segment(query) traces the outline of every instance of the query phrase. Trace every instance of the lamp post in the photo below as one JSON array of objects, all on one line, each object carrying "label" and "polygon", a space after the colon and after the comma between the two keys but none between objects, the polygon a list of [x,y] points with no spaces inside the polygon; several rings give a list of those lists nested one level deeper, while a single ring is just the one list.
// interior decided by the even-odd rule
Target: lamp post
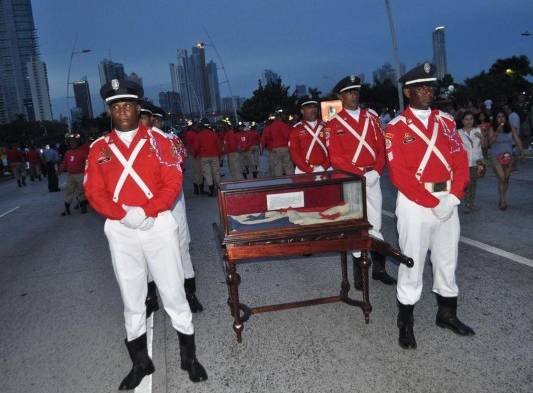
[{"label": "lamp post", "polygon": [[87,53],[92,51],[89,49],[83,49],[79,51],[76,51],[75,49],[78,37],[76,36],[71,53],[70,58],[67,76],[66,93],[67,108],[68,130],[71,131],[71,125],[70,102],[70,78],[71,68],[74,56],[78,54],[82,54]]},{"label": "lamp post", "polygon": [[[391,37],[392,41],[393,51],[395,62],[397,79],[400,78],[401,68],[397,39],[391,11],[389,1],[385,0],[385,4],[388,17],[389,25],[391,33]],[[404,108],[403,93],[401,84],[398,79],[397,83],[399,106],[399,111],[402,112]]]}]

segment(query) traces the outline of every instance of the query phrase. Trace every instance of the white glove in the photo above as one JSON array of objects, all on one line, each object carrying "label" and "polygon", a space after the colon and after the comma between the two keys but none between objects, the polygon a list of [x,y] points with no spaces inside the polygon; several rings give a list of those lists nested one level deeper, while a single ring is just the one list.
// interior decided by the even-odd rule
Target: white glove
[{"label": "white glove", "polygon": [[150,229],[154,226],[155,220],[153,217],[147,217],[143,222],[138,228],[139,230],[146,231]]},{"label": "white glove", "polygon": [[126,216],[119,221],[128,228],[135,229],[139,228],[146,218],[146,215],[144,211],[141,207],[134,207],[126,205],[122,205],[122,207],[126,212]]},{"label": "white glove", "polygon": [[370,187],[374,186],[379,181],[380,177],[379,173],[377,171],[373,170],[370,171],[365,173],[364,175],[366,179],[366,185]]},{"label": "white glove", "polygon": [[436,207],[432,208],[432,212],[437,218],[443,222],[447,221],[452,215],[454,211],[454,208],[460,204],[460,200],[456,196],[452,194],[447,194],[439,196],[440,203]]}]

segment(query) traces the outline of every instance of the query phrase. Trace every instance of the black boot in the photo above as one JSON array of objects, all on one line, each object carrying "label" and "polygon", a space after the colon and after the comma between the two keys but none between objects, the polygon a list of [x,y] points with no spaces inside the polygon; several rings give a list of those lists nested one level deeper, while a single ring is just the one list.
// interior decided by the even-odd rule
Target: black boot
[{"label": "black boot", "polygon": [[198,382],[207,380],[208,378],[206,371],[202,365],[198,361],[195,354],[196,350],[195,345],[194,334],[188,335],[178,332],[179,344],[180,348],[181,368],[183,370],[188,371],[190,380],[193,382]]},{"label": "black boot", "polygon": [[81,214],[86,214],[88,212],[87,207],[88,202],[85,200],[80,202],[80,206]]},{"label": "black boot", "polygon": [[215,185],[210,185],[209,188],[209,196],[211,197],[215,197],[216,195],[215,189]]},{"label": "black boot", "polygon": [[147,296],[145,301],[146,309],[146,317],[149,318],[152,313],[158,311],[159,309],[157,294],[156,289],[156,285],[154,281],[150,281],[149,283],[148,281],[148,291]]},{"label": "black boot", "polygon": [[360,265],[361,259],[361,257],[357,258],[352,255],[353,263],[353,271],[354,281],[353,285],[355,290],[361,291],[363,287],[362,273]]},{"label": "black boot", "polygon": [[18,187],[21,187],[22,185],[20,180],[17,180],[17,183]]},{"label": "black boot", "polygon": [[417,347],[413,329],[414,319],[413,315],[414,305],[404,305],[398,302],[398,306],[399,310],[397,321],[397,325],[399,329],[399,345],[404,349],[416,349]]},{"label": "black boot", "polygon": [[199,193],[202,194],[206,194],[205,190],[204,189],[204,183],[203,181],[200,185],[199,183]]},{"label": "black boot", "polygon": [[396,284],[396,280],[392,277],[387,274],[385,267],[386,257],[376,252],[371,252],[372,262],[372,278],[381,282],[386,285],[392,285]]},{"label": "black boot", "polygon": [[194,190],[194,195],[199,195],[200,191],[199,193],[199,185],[195,183],[193,184]]},{"label": "black boot", "polygon": [[70,203],[65,202],[64,205],[65,209],[63,213],[60,214],[63,216],[69,215],[71,214],[70,209]]},{"label": "black boot", "polygon": [[457,297],[444,297],[437,294],[438,310],[436,318],[436,325],[442,328],[446,328],[451,330],[458,335],[463,336],[472,336],[476,333],[471,328],[463,323],[458,319],[456,314],[457,308]]},{"label": "black boot", "polygon": [[123,380],[119,386],[119,390],[131,390],[138,386],[144,377],[153,373],[155,370],[153,363],[148,354],[146,333],[141,336],[131,341],[125,341],[130,357],[133,363],[133,367],[127,376]]},{"label": "black boot", "polygon": [[257,178],[258,174],[258,173],[259,172],[255,171],[251,174],[253,174],[253,178]]},{"label": "black boot", "polygon": [[189,304],[192,313],[201,312],[203,311],[203,307],[195,295],[196,289],[195,281],[195,277],[185,279],[184,283],[184,287],[186,295],[186,298]]},{"label": "black boot", "polygon": [[26,184],[25,177],[22,177],[22,185],[25,186],[26,186]]},{"label": "black boot", "polygon": [[246,179],[247,179],[247,173],[246,172],[242,172],[243,178]]}]

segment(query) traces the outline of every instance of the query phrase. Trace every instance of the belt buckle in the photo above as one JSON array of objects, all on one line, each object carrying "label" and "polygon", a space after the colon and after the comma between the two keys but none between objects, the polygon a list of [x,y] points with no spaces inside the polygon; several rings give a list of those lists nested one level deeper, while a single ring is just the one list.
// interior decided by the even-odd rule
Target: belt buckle
[{"label": "belt buckle", "polygon": [[447,182],[439,182],[437,183],[433,183],[432,188],[433,188],[433,192],[447,191]]}]

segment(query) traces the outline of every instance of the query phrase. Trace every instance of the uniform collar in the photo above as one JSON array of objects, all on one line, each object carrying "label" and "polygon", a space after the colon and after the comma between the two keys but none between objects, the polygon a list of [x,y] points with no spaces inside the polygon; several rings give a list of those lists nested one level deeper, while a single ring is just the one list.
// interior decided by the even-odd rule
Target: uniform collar
[{"label": "uniform collar", "polygon": [[[137,132],[130,145],[130,149],[136,146],[137,142],[141,139],[147,139],[148,137],[147,128],[139,123],[138,131]],[[113,143],[117,145],[119,145],[123,148],[127,150],[129,150],[124,144],[121,140],[117,133],[116,129],[112,129],[114,130],[108,135],[108,143]]]}]

